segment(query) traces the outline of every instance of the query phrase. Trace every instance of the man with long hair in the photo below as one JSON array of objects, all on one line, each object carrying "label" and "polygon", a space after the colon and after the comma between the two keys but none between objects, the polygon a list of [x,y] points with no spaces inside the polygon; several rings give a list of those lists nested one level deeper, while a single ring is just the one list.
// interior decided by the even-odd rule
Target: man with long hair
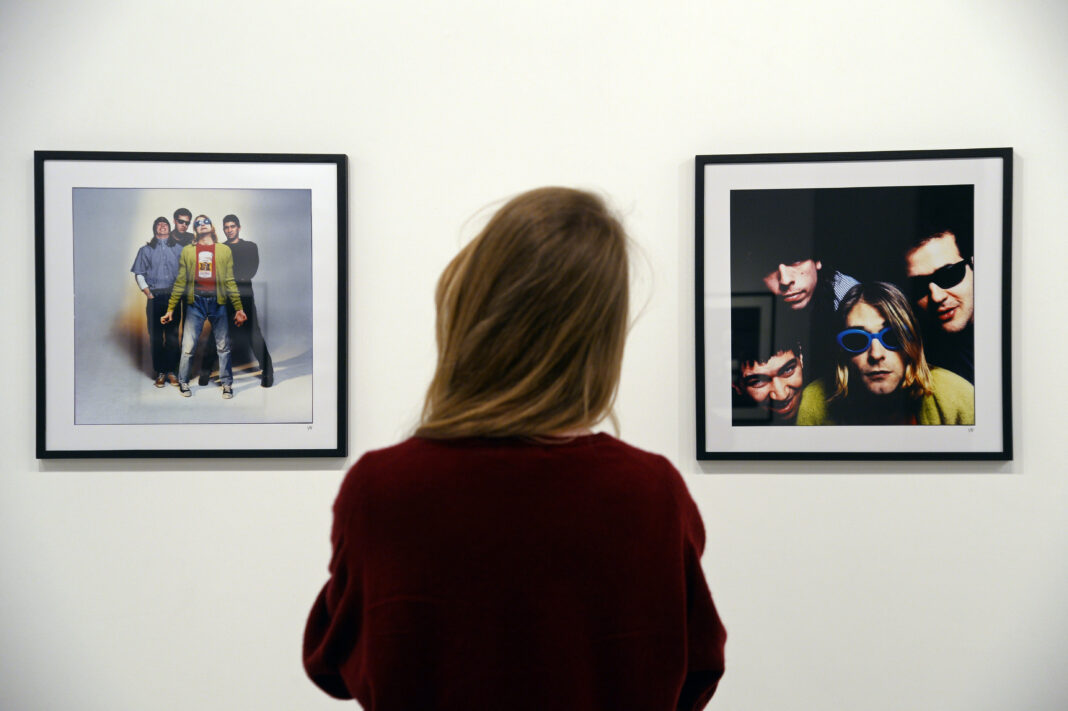
[{"label": "man with long hair", "polygon": [[833,386],[824,377],[807,386],[803,392],[797,425],[974,425],[974,392],[971,384],[953,372],[928,365],[917,320],[905,295],[890,283],[870,282],[856,285],[846,293],[839,307],[839,330],[836,337],[837,352]]},{"label": "man with long hair", "polygon": [[178,377],[180,394],[185,397],[192,396],[188,383],[192,361],[204,320],[210,321],[218,355],[223,399],[233,398],[228,321],[225,305],[228,300],[235,309],[234,322],[238,327],[246,320],[233,272],[233,256],[226,245],[218,244],[214,226],[208,216],[200,215],[193,221],[198,241],[181,249],[179,270],[170,295],[167,311],[159,321],[163,324],[171,323],[175,307],[184,300],[186,310]]},{"label": "man with long hair", "polygon": [[170,225],[165,217],[160,216],[153,222],[153,237],[139,249],[131,269],[135,276],[136,283],[146,297],[146,318],[153,368],[156,375],[155,386],[162,389],[168,381],[173,385],[179,385],[175,374],[178,363],[179,341],[177,320],[165,323],[160,320],[166,310],[172,287],[178,272],[181,247],[170,232]]}]

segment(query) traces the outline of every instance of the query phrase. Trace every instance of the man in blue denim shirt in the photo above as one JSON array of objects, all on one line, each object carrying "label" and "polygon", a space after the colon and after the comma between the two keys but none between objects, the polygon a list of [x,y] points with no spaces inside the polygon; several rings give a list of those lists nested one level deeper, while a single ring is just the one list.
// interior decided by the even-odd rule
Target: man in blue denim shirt
[{"label": "man in blue denim shirt", "polygon": [[166,311],[172,287],[178,272],[181,247],[170,233],[170,226],[166,218],[161,216],[153,222],[153,238],[140,248],[131,269],[135,276],[135,281],[146,297],[146,316],[153,368],[156,374],[155,387],[162,388],[168,381],[173,385],[179,385],[175,374],[179,356],[178,321],[162,322],[161,318]]}]

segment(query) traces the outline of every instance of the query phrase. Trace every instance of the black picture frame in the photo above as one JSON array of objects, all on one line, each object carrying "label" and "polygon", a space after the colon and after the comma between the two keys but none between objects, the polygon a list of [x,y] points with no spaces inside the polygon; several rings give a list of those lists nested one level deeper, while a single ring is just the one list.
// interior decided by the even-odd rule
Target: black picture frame
[{"label": "black picture frame", "polygon": [[[697,155],[695,160],[695,354],[697,460],[1011,460],[1013,455],[1011,410],[1011,290],[1012,148],[953,149],[879,152]],[[951,396],[963,404],[951,413],[917,415],[921,404],[903,405],[893,411],[895,425],[883,418],[883,409],[891,401],[868,395],[860,370],[848,370],[849,356],[834,341],[848,314],[838,309],[851,284],[883,282],[920,298],[921,288],[930,288],[926,300],[906,299],[924,338],[926,358],[947,400]],[[942,296],[924,276],[926,252],[918,244],[956,246],[968,282],[975,286],[957,301],[937,302]],[[744,300],[763,294],[775,297],[769,323]],[[834,395],[843,376],[836,375],[840,363],[847,373],[854,372],[854,395]],[[805,372],[798,388],[788,358],[797,349]],[[742,421],[762,397],[767,415],[763,421]],[[896,394],[911,403],[921,403],[926,409],[929,396],[904,397],[906,379],[899,380]],[[777,340],[769,349],[754,350],[763,333],[773,328]],[[872,370],[872,384],[895,376]],[[900,357],[902,363],[914,362],[915,349]],[[742,384],[742,361],[752,389]],[[884,352],[869,345],[872,359]],[[941,426],[907,427],[905,422]],[[769,395],[768,382],[780,389]]]},{"label": "black picture frame", "polygon": [[[163,458],[344,457],[348,454],[347,386],[347,156],[338,154],[119,152],[38,150],[34,152],[37,379],[36,454],[38,459]],[[258,244],[258,274],[252,279],[259,319],[273,362],[273,378],[262,378],[252,350],[243,370],[234,366],[233,399],[224,399],[217,383],[199,387],[192,372],[192,397],[180,397],[178,387],[154,386],[154,364],[147,354],[148,295],[140,292],[130,266],[142,244],[152,248],[157,215],[170,221],[179,206],[210,216],[221,244],[224,213],[239,215],[241,238]]]}]

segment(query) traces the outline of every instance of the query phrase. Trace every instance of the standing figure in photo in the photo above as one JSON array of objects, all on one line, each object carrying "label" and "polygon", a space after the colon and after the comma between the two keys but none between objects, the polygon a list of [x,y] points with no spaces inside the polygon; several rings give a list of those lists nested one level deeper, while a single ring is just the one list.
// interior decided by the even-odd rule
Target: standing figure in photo
[{"label": "standing figure in photo", "polygon": [[170,296],[167,310],[159,322],[166,324],[172,321],[175,307],[182,301],[187,304],[178,377],[181,396],[189,397],[191,392],[188,382],[193,357],[204,321],[210,322],[219,360],[220,380],[223,386],[222,397],[227,400],[233,397],[228,318],[226,303],[231,303],[234,308],[233,322],[238,327],[247,320],[234,277],[232,252],[225,244],[218,244],[214,226],[208,216],[200,215],[193,222],[198,241],[183,248],[180,255],[178,272]]},{"label": "standing figure in photo", "polygon": [[173,215],[175,228],[171,233],[171,236],[180,247],[184,247],[192,243],[194,239],[194,233],[188,230],[191,222],[192,214],[187,208],[182,207],[177,209]]},{"label": "standing figure in photo", "polygon": [[139,288],[146,296],[146,318],[153,369],[156,373],[155,386],[161,389],[168,381],[173,385],[178,385],[176,374],[179,355],[178,321],[162,322],[161,318],[167,310],[172,288],[179,270],[179,259],[182,248],[173,237],[167,219],[162,216],[153,221],[153,237],[138,250],[131,271]]},{"label": "standing figure in photo", "polygon": [[[237,215],[229,214],[223,218],[223,230],[226,237],[226,246],[232,251],[234,275],[247,318],[247,324],[231,332],[231,354],[240,356],[250,351],[256,359],[261,370],[261,385],[266,388],[272,387],[274,381],[273,366],[262,332],[252,286],[252,279],[258,270],[259,256],[256,243],[240,238],[241,224]],[[202,361],[199,385],[206,385],[214,368],[217,358],[213,345],[210,341]],[[227,308],[229,317],[234,317],[234,307],[228,303]]]},{"label": "standing figure in photo", "polygon": [[951,370],[974,384],[974,283],[973,258],[968,240],[960,239],[957,233],[947,230],[927,234],[915,242],[905,255],[905,260],[910,296],[923,321],[923,332],[928,358],[931,363]]},{"label": "standing figure in photo", "polygon": [[918,323],[906,297],[893,285],[881,281],[854,286],[843,298],[838,312],[840,329],[836,337],[838,352],[833,383],[821,377],[803,391],[797,425],[974,425],[974,392],[971,384],[951,371],[928,366]]}]

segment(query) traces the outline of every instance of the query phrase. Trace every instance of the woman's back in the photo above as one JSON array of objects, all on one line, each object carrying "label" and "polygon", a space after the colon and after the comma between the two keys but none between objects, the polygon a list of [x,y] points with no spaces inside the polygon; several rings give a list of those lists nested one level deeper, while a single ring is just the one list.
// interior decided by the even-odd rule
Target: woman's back
[{"label": "woman's back", "polygon": [[336,500],[332,575],[308,621],[304,657],[309,674],[328,694],[356,698],[368,709],[613,709],[674,709],[685,681],[683,709],[709,698],[723,670],[723,632],[698,564],[704,540],[700,518],[680,476],[664,458],[640,451],[602,433],[567,439],[539,441],[523,438],[415,439],[365,455],[349,473]]}]

